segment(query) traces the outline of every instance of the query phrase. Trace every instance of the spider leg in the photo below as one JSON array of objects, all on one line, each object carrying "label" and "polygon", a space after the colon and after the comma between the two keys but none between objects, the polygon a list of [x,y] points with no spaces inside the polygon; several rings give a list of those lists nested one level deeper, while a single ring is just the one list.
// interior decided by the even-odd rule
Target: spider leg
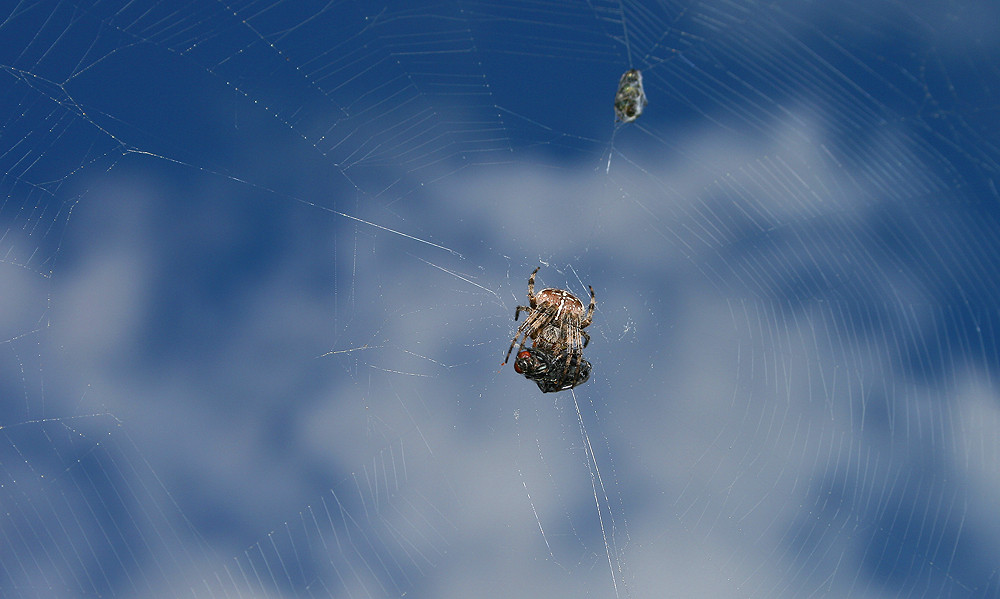
[{"label": "spider leg", "polygon": [[[586,341],[583,342],[578,351],[576,368],[573,380],[575,386],[584,382],[589,378],[591,368],[591,364],[584,358],[582,349],[589,341],[589,335],[585,332],[579,329],[578,328],[579,338],[586,337]],[[586,368],[582,367],[585,362],[587,364]]]},{"label": "spider leg", "polygon": [[547,311],[539,310],[535,310],[530,317],[521,325],[525,332],[524,343],[530,337],[536,339],[537,332],[550,323],[555,315]]},{"label": "spider leg", "polygon": [[[582,356],[582,344],[580,327],[578,323],[570,322],[569,325],[570,333],[567,346],[567,355],[563,375],[564,373],[563,383],[569,380],[569,388],[575,386],[580,371]],[[574,357],[576,357],[576,365],[572,377],[569,376],[571,364]]]},{"label": "spider leg", "polygon": [[[546,312],[539,310],[534,310],[520,326],[517,331],[502,365],[505,365],[508,361],[514,346],[517,342],[518,338],[522,338],[519,348],[519,352],[523,347],[532,332],[543,326],[551,319],[552,315]],[[537,322],[545,318],[543,322],[539,323]]]},{"label": "spider leg", "polygon": [[589,290],[590,294],[590,301],[588,309],[586,314],[582,320],[579,325],[581,329],[589,326],[592,322],[593,315],[596,308],[595,294],[593,288],[588,285]]},{"label": "spider leg", "polygon": [[528,336],[527,330],[525,326],[532,321],[534,314],[531,314],[517,330],[508,350],[506,354],[505,359],[501,366],[505,365],[508,361],[513,349],[519,338],[523,338],[519,348],[523,348]]},{"label": "spider leg", "polygon": [[522,349],[529,333],[531,324],[538,311],[532,311],[531,309],[524,306],[517,306],[515,313],[515,321],[517,321],[521,310],[528,312],[529,314],[525,321],[520,325],[512,341],[502,365],[504,365],[509,361],[509,357],[519,337],[524,336],[520,346]]},{"label": "spider leg", "polygon": [[581,330],[579,332],[583,339],[582,348],[586,348],[589,343],[590,339],[590,335],[586,332]]},{"label": "spider leg", "polygon": [[[509,360],[509,358],[516,343],[521,334],[522,333],[518,332],[513,339],[511,343],[507,353],[504,361],[501,366],[505,365]],[[522,346],[523,348],[523,341]]]},{"label": "spider leg", "polygon": [[528,292],[529,304],[533,309],[536,305],[534,290],[534,283],[536,274],[540,268],[540,265],[532,272],[529,278],[528,285]]}]

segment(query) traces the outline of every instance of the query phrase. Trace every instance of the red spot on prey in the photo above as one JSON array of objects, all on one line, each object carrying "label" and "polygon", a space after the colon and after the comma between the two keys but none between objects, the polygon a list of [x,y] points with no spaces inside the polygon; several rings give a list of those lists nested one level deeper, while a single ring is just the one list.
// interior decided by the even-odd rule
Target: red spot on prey
[{"label": "red spot on prey", "polygon": [[523,358],[528,358],[532,354],[527,350],[522,350],[517,356],[514,365],[514,370],[519,374],[524,374],[518,364],[518,360],[520,360]]}]

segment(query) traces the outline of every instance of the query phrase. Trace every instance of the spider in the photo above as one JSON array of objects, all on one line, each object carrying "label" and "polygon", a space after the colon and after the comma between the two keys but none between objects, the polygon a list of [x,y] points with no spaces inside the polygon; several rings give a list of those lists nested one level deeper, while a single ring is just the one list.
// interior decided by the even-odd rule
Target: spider
[{"label": "spider", "polygon": [[[514,347],[521,338],[518,354],[521,366],[515,360],[515,371],[537,382],[542,378],[553,391],[571,388],[587,380],[589,375],[590,363],[583,359],[582,351],[590,341],[590,335],[582,330],[591,324],[596,304],[593,288],[588,286],[590,293],[590,304],[585,312],[582,301],[568,291],[550,288],[534,293],[534,283],[539,267],[531,273],[528,283],[529,306],[517,306],[515,313],[516,322],[522,309],[528,313],[526,320],[519,326],[508,350],[503,365],[507,363]],[[524,348],[528,338],[532,339],[532,350],[524,357]],[[562,360],[565,355],[565,361],[560,369],[555,360]],[[575,360],[575,371],[571,374],[570,367]]]},{"label": "spider", "polygon": [[543,393],[560,391],[572,388],[581,384],[588,380],[591,368],[590,362],[581,357],[579,366],[573,377],[569,377],[569,369],[561,359],[561,355],[554,357],[540,350],[532,348],[519,351],[514,364],[515,371],[529,379],[534,381]]},{"label": "spider", "polygon": [[617,122],[629,123],[638,118],[647,104],[647,100],[643,88],[641,72],[635,69],[630,69],[624,73],[620,79],[619,86],[615,98],[614,108]]}]

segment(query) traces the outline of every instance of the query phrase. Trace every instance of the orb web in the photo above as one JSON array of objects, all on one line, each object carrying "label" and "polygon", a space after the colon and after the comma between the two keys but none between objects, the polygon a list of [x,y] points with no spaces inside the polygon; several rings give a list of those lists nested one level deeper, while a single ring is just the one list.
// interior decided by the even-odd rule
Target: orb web
[{"label": "orb web", "polygon": [[[283,2],[23,2],[0,12],[0,347],[0,535],[0,588],[4,597],[495,596],[995,597],[1000,536],[993,514],[1000,489],[997,391],[997,88],[995,10],[962,1],[901,6],[888,3],[626,2]],[[586,356],[592,367],[587,383],[548,395],[500,363],[516,328],[513,309],[525,301],[527,275],[539,265],[539,285],[599,298]],[[619,78],[627,69],[640,69],[648,104],[634,122],[615,123],[613,104]]]}]

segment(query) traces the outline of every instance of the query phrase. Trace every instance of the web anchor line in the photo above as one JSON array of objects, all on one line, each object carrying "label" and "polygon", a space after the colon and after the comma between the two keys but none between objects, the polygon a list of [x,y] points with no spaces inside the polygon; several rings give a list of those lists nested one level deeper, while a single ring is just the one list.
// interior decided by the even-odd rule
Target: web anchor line
[{"label": "web anchor line", "polygon": [[304,205],[331,213],[366,225],[381,230],[448,252],[462,259],[462,254],[455,250],[419,237],[342,212],[299,197],[283,194],[266,186],[231,175],[203,167],[198,167],[176,159],[150,152],[129,148],[126,152],[146,155],[196,169],[265,191],[292,199]]},{"label": "web anchor line", "polygon": [[[598,514],[598,518],[602,534],[616,598],[620,598],[619,583],[619,577],[622,577],[621,584],[627,598],[630,594],[624,576],[623,558],[615,540],[615,524],[605,485],[592,446],[589,435],[586,430],[579,404],[575,395],[575,390],[571,389],[581,435],[588,458],[588,468],[590,472],[593,494]],[[598,487],[603,495],[608,514],[609,522],[612,530],[610,540],[605,523]]]}]

